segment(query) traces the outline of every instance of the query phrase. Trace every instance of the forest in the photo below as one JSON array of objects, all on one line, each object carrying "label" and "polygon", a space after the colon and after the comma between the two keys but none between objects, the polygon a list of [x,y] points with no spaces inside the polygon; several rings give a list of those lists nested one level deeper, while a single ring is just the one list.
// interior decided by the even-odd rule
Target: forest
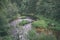
[{"label": "forest", "polygon": [[[60,0],[0,0],[0,40],[60,40]],[[15,31],[16,29],[16,33]]]}]

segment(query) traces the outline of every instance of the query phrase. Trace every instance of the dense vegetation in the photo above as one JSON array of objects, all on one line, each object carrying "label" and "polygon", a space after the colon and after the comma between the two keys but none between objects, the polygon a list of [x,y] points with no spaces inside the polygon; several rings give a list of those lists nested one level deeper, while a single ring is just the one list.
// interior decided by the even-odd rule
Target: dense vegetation
[{"label": "dense vegetation", "polygon": [[45,33],[43,33],[43,32],[37,35],[35,31],[34,30],[30,30],[32,31],[29,31],[29,35],[28,36],[29,40],[56,40],[56,37],[53,35],[45,35]]},{"label": "dense vegetation", "polygon": [[[28,16],[34,19],[34,20],[38,20],[36,21],[35,21],[31,24],[33,24],[33,27],[48,27],[46,28],[54,30],[56,38],[58,39],[56,40],[60,40],[59,37],[60,39],[60,0],[0,0],[0,37],[6,37],[5,39],[3,38],[1,39],[4,40],[10,40],[8,39],[12,40],[12,38],[11,38],[9,33],[10,29],[10,27],[9,23],[14,20],[18,18],[17,17],[21,16],[19,15],[23,16]],[[33,38],[29,40],[36,40],[38,39],[38,40],[41,40],[39,39],[38,38],[36,39],[32,39],[34,38],[32,37]],[[22,25],[26,24],[28,22],[24,22]],[[42,39],[43,40],[44,40],[44,38]],[[24,18],[26,17],[22,17]],[[48,38],[47,40],[49,40]],[[45,36],[44,35],[44,37],[45,37]],[[50,38],[50,40],[51,40],[51,39]],[[55,40],[55,39],[54,38],[54,40]]]},{"label": "dense vegetation", "polygon": [[21,26],[28,24],[29,22],[25,20],[23,20],[18,24]]}]

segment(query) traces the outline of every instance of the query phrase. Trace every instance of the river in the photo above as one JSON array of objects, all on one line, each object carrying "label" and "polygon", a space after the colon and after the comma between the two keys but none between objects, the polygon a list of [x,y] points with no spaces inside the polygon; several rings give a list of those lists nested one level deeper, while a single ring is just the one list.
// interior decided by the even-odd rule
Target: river
[{"label": "river", "polygon": [[[27,35],[29,30],[31,30],[31,22],[34,20],[30,19],[19,19],[12,21],[10,24],[12,27],[11,33],[14,38],[14,40],[28,40]],[[22,29],[17,27],[17,23],[18,24],[23,20],[27,20],[29,23],[23,26],[22,25]]]}]

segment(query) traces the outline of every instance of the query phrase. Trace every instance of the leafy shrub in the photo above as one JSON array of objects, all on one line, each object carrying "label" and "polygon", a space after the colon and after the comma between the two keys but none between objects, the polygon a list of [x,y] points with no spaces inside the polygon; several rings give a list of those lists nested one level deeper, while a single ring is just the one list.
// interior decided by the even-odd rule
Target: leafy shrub
[{"label": "leafy shrub", "polygon": [[38,38],[40,39],[38,40],[56,40],[56,37],[53,35],[46,35],[43,33],[41,33]]},{"label": "leafy shrub", "polygon": [[20,22],[19,25],[23,26],[24,25],[30,23],[26,20],[24,20]]},{"label": "leafy shrub", "polygon": [[48,26],[45,20],[39,20],[34,22],[33,21],[32,26],[36,28],[37,27],[41,27],[46,28]]},{"label": "leafy shrub", "polygon": [[7,36],[3,37],[3,40],[13,40],[12,36],[8,35],[10,36]]},{"label": "leafy shrub", "polygon": [[22,19],[26,18],[26,16],[21,16]]},{"label": "leafy shrub", "polygon": [[37,35],[37,34],[34,30],[30,30],[32,31],[29,31],[28,36],[27,36],[29,40],[56,40],[56,37],[53,35],[45,35],[45,33],[41,33]]},{"label": "leafy shrub", "polygon": [[37,38],[36,31],[34,30],[30,30],[28,33],[27,38],[30,40],[37,40]]},{"label": "leafy shrub", "polygon": [[60,29],[60,23],[56,22],[53,24],[56,26],[52,27],[50,28],[57,31],[59,31]]},{"label": "leafy shrub", "polygon": [[48,28],[55,30],[60,30],[60,23],[57,22],[57,21],[50,19],[46,19],[46,21],[48,24]]}]

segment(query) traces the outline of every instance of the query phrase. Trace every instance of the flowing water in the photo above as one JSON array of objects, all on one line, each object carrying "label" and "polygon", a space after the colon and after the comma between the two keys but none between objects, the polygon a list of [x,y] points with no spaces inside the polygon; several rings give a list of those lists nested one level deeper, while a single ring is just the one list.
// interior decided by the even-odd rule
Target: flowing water
[{"label": "flowing water", "polygon": [[[32,19],[19,19],[15,20],[9,24],[11,24],[11,26],[13,26],[12,32],[11,32],[14,38],[14,40],[28,40],[27,35],[29,30],[31,30],[31,25]],[[23,20],[27,20],[29,23],[23,26],[21,27],[23,28],[18,28],[17,25],[18,24]]]}]

